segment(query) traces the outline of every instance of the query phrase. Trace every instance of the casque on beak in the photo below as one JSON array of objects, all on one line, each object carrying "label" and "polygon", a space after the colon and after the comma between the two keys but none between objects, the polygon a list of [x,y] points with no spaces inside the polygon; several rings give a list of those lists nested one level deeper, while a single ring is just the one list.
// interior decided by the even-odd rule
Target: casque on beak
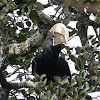
[{"label": "casque on beak", "polygon": [[68,40],[69,34],[69,33],[66,26],[65,25],[61,23],[58,23],[54,25],[50,30],[50,31],[53,35],[53,46],[60,45],[58,44],[66,43],[66,45]]}]

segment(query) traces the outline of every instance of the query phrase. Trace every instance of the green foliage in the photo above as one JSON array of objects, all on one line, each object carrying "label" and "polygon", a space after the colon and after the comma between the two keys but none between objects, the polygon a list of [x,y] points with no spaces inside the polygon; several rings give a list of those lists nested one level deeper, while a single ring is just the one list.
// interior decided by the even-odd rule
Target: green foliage
[{"label": "green foliage", "polygon": [[35,5],[36,5],[36,9],[39,10],[44,10],[43,4],[39,2],[36,2]]},{"label": "green foliage", "polygon": [[[51,82],[51,81],[47,83],[46,75],[42,75],[40,76],[36,74],[34,79],[31,79],[29,76],[30,73],[26,70],[30,67],[30,62],[31,62],[33,55],[33,51],[32,53],[30,52],[22,56],[12,55],[8,58],[8,62],[4,65],[11,65],[11,66],[15,65],[15,71],[14,75],[16,73],[18,74],[16,78],[17,79],[21,82],[22,80],[23,82],[23,76],[25,80],[31,80],[35,82],[39,82],[36,88],[31,88],[25,89],[25,88],[12,91],[10,91],[10,95],[13,99],[17,98],[16,93],[20,93],[25,99],[30,100],[36,100],[34,99],[41,100],[82,100],[86,99],[87,95],[87,93],[94,91],[100,91],[100,78],[99,80],[97,76],[91,76],[87,69],[88,69],[88,65],[87,61],[93,56],[95,57],[96,65],[100,67],[100,49],[97,48],[100,48],[100,36],[96,37],[95,39],[93,35],[92,35],[88,37],[89,42],[90,40],[90,45],[88,42],[85,46],[81,47],[71,47],[63,45],[62,44],[62,48],[64,48],[67,50],[67,54],[61,53],[61,55],[64,59],[67,55],[67,59],[70,60],[75,63],[75,67],[79,72],[78,74],[74,73],[72,75],[71,84],[69,81],[67,76],[62,77],[56,76],[54,77],[55,81],[56,82]],[[44,6],[36,0],[0,0],[0,22],[6,24],[7,30],[8,30],[10,39],[8,44],[17,42],[22,42],[24,41],[28,38],[33,35],[36,30],[36,25],[37,27],[40,20],[38,12],[44,9]],[[64,17],[64,13],[62,12],[57,20],[55,16],[53,14],[55,22],[59,22],[58,19],[61,17],[61,21],[66,25],[71,21],[70,16],[66,15]],[[93,3],[100,2],[100,0],[83,0],[84,2],[88,4]],[[70,33],[70,38],[72,35],[72,37],[76,34],[76,30],[74,28]],[[39,49],[34,53],[34,57],[35,56],[41,53],[41,48],[37,48]],[[70,4],[67,3],[62,5],[66,7],[64,8],[68,8]],[[99,22],[100,18],[96,16],[95,21]],[[5,75],[9,76],[11,73],[6,72],[5,70]],[[58,12],[61,7],[60,6],[55,9]],[[73,50],[75,50],[76,54],[72,54]],[[46,28],[50,25],[44,25],[47,27],[43,30],[47,30]],[[20,69],[23,69],[23,72],[20,71]],[[2,94],[0,92],[0,99]],[[1,10],[1,6],[5,6],[2,8]],[[16,31],[19,30],[19,32]],[[19,65],[21,66],[16,66]]]},{"label": "green foliage", "polygon": [[39,22],[39,17],[36,11],[34,10],[33,9],[29,15],[29,18],[37,25]]},{"label": "green foliage", "polygon": [[95,3],[100,2],[100,0],[82,0],[86,3]]},{"label": "green foliage", "polygon": [[[83,70],[79,72],[80,73],[72,77],[71,82],[71,84],[68,80],[68,78],[69,77],[65,76],[61,78],[62,77],[56,77],[56,81],[55,82],[51,82],[47,83],[47,79],[44,77],[47,75],[42,75],[40,76],[36,74],[34,80],[32,81],[37,82],[39,82],[37,86],[35,87],[37,88],[31,88],[27,90],[23,89],[19,90],[18,93],[22,93],[22,95],[26,98],[30,98],[33,100],[34,100],[34,98],[38,100],[59,100],[57,99],[64,100],[82,100],[86,99],[88,91],[89,92],[91,92],[97,89],[100,89],[98,77],[94,76],[90,76],[89,72],[85,71],[87,70]],[[35,95],[34,93],[35,91]],[[33,99],[32,98],[33,97]]]},{"label": "green foliage", "polygon": [[7,3],[7,0],[0,0],[0,2],[4,4]]},{"label": "green foliage", "polygon": [[[75,63],[77,70],[79,70],[79,73],[75,74],[72,75],[71,81],[70,83],[67,76],[59,77],[61,76],[54,76],[55,82],[52,82],[50,81],[47,83],[46,75],[44,74],[40,76],[37,74],[35,74],[35,79],[34,77],[33,82],[38,82],[38,85],[34,88],[29,88],[28,90],[22,89],[21,89],[15,92],[20,93],[25,97],[25,98],[33,100],[35,99],[40,100],[88,100],[88,93],[94,91],[100,91],[100,81],[98,77],[96,76],[91,76],[91,75],[88,70],[87,72],[87,67],[85,66],[88,66],[86,62],[88,60],[89,60],[92,55],[93,55],[97,56],[99,53],[96,47],[92,47],[92,44],[90,47],[88,44],[83,47],[81,47],[71,48],[67,46],[64,48],[66,48],[68,53],[67,53],[70,59]],[[21,82],[23,76],[28,75],[25,73],[21,73],[16,77],[20,79]],[[72,53],[73,49],[76,50],[76,55],[73,55]],[[90,36],[89,35],[91,41],[91,43],[93,39],[95,38]],[[98,44],[96,41],[94,45]],[[62,45],[62,49],[64,46],[65,45]],[[31,78],[27,79],[30,80],[30,79]],[[65,54],[60,54],[63,55]],[[31,58],[30,56],[29,58]],[[97,64],[98,66],[98,63]],[[13,98],[13,95],[12,96]]]}]

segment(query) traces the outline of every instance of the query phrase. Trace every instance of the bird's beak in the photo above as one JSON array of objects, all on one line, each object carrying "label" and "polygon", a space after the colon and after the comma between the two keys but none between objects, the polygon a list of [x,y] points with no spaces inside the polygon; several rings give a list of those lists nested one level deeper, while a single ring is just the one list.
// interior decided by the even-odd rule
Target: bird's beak
[{"label": "bird's beak", "polygon": [[53,43],[53,47],[54,46],[64,43],[67,43],[68,39],[67,40],[68,36],[63,36],[63,35],[58,33],[54,33]]},{"label": "bird's beak", "polygon": [[62,23],[58,23],[56,24],[49,30],[53,35],[53,46],[58,45],[63,43],[67,43],[69,35],[67,27]]}]

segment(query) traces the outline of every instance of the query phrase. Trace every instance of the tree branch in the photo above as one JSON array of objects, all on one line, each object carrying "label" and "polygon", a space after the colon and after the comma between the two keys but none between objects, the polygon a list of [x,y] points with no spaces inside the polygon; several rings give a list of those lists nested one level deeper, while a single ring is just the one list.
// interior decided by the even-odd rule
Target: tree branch
[{"label": "tree branch", "polygon": [[87,40],[87,31],[88,25],[86,25],[85,21],[86,23],[88,19],[89,20],[88,16],[84,13],[80,13],[80,14],[77,25],[78,31],[78,33],[77,33],[80,38],[82,45],[83,46],[86,44]]},{"label": "tree branch", "polygon": [[[80,38],[82,45],[82,46],[86,46],[85,45],[88,40],[87,35],[87,30],[89,21],[90,21],[88,17],[85,13],[82,13],[79,19],[78,23],[77,27],[78,25],[78,34]],[[100,75],[100,74],[97,67],[94,57],[93,55],[88,62],[89,64],[88,69],[91,75],[95,75],[99,77]]]},{"label": "tree branch", "polygon": [[[25,41],[24,42],[11,44],[9,46],[9,54],[13,54],[20,55],[25,54],[31,50],[33,51],[37,49],[35,48],[38,48],[43,42],[49,30],[54,23],[53,19],[41,12],[40,14],[39,12],[40,17],[40,21],[38,27],[39,25],[39,31],[38,29],[35,33],[34,32],[32,36]],[[46,30],[45,28],[46,28],[47,28]],[[45,30],[44,32],[44,28]]]},{"label": "tree branch", "polygon": [[84,13],[84,8],[86,8],[88,10],[86,11],[94,14],[100,17],[100,10],[99,12],[100,7],[100,3],[98,2],[94,3],[89,5],[80,0],[79,1],[75,0],[70,0],[70,6],[75,8],[80,11],[83,11]]},{"label": "tree branch", "polygon": [[15,89],[24,88],[24,87],[27,88],[36,88],[36,87],[38,84],[38,82],[28,81],[21,82],[19,83],[15,83],[7,82],[3,74],[1,72],[0,74],[0,81],[2,88],[5,88],[7,90]]},{"label": "tree branch", "polygon": [[37,32],[32,35],[34,36],[32,36],[25,41],[24,42],[11,44],[9,46],[9,54],[14,54],[19,55],[24,54],[31,50],[32,48],[34,52],[34,49],[42,44],[44,39],[44,35],[42,34],[38,31],[35,31]]},{"label": "tree branch", "polygon": [[[72,7],[69,7],[69,11],[75,14],[75,16],[71,16],[73,17],[70,19],[78,21],[79,20],[81,16],[80,16],[83,12],[84,14],[84,16],[88,16],[87,13],[80,11]],[[92,20],[91,21],[88,17],[87,21],[84,21],[85,24],[89,26],[92,26],[96,28],[100,27],[100,23]]]}]

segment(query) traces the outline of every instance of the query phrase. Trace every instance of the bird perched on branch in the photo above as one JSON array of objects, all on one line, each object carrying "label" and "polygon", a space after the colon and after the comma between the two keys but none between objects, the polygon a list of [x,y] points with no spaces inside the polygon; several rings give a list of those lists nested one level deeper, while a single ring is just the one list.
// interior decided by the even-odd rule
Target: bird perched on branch
[{"label": "bird perched on branch", "polygon": [[32,64],[32,74],[34,74],[34,72],[35,72],[40,75],[45,74],[46,74],[47,80],[55,81],[54,80],[54,76],[58,76],[63,77],[65,75],[69,76],[71,79],[71,75],[70,70],[68,64],[63,58],[59,57],[59,54],[61,50],[61,44],[63,43],[67,43],[67,39],[69,36],[68,30],[67,29],[65,25],[61,23],[58,23],[56,24],[50,29],[48,33],[45,41],[43,50],[42,54],[33,59]]}]

